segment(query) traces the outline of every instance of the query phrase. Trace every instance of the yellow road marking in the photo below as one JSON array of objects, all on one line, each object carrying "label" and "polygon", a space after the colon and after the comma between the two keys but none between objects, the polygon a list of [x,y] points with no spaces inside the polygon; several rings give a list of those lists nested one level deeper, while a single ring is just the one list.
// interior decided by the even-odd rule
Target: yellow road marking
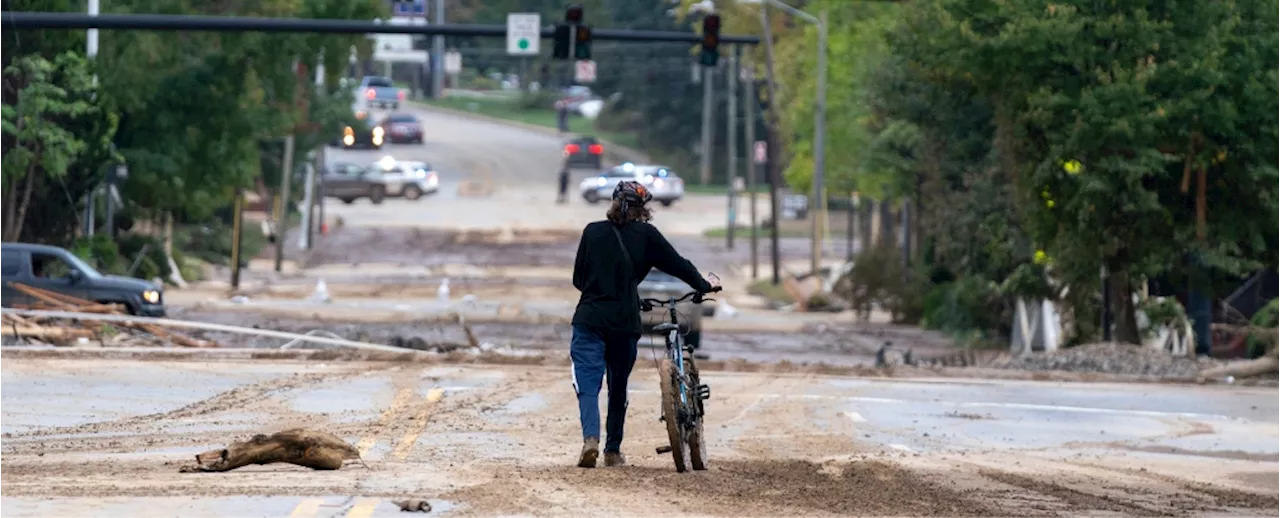
[{"label": "yellow road marking", "polygon": [[369,499],[359,499],[356,503],[345,516],[348,518],[366,518],[370,517],[380,501],[379,499],[367,498]]},{"label": "yellow road marking", "polygon": [[291,514],[289,518],[311,518],[315,516],[323,503],[323,499],[316,499],[305,499],[300,502]]},{"label": "yellow road marking", "polygon": [[390,457],[395,460],[404,460],[425,428],[431,407],[430,404],[435,403],[441,400],[445,391],[441,388],[432,388],[428,393],[426,397],[427,404],[422,408],[415,417],[415,421],[396,446],[391,453]]},{"label": "yellow road marking", "polygon": [[[391,404],[381,415],[379,419],[379,429],[386,426],[395,414],[399,412],[404,406],[408,404],[414,394],[414,389],[410,388],[406,388],[398,391]],[[370,435],[361,438],[357,444],[356,448],[363,459],[366,456],[371,448],[377,443],[377,435]]]}]

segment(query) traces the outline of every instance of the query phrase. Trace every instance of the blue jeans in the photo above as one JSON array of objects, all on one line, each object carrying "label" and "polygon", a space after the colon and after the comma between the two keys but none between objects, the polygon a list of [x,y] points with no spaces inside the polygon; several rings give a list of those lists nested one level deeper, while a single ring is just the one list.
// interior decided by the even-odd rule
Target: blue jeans
[{"label": "blue jeans", "polygon": [[628,380],[637,356],[637,346],[640,336],[636,334],[604,330],[582,325],[573,325],[570,352],[574,387],[577,395],[583,438],[600,438],[599,394],[603,378],[607,375],[608,387],[607,438],[604,451],[611,452],[620,451],[628,402],[627,389]]}]

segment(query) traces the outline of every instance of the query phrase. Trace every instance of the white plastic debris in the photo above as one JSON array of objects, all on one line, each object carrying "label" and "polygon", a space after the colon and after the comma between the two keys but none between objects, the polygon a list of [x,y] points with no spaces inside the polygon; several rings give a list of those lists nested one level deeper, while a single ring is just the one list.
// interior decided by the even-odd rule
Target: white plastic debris
[{"label": "white plastic debris", "polygon": [[249,297],[241,295],[236,295],[238,296],[233,296],[230,300],[231,303],[236,304],[245,304],[250,301]]},{"label": "white plastic debris", "polygon": [[716,320],[727,320],[735,318],[739,312],[739,311],[727,302],[719,302],[713,317]]},{"label": "white plastic debris", "polygon": [[316,284],[314,291],[310,298],[312,301],[319,302],[331,302],[331,296],[323,279],[319,279]]},{"label": "white plastic debris", "polygon": [[447,277],[442,279],[442,281],[437,291],[437,296],[438,300],[448,302],[450,299],[449,280]]}]

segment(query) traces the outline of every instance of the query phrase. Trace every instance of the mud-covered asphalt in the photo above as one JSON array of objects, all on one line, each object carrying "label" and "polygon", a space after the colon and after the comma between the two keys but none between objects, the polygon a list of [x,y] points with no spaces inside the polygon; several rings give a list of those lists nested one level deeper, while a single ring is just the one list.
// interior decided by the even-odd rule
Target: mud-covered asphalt
[{"label": "mud-covered asphalt", "polygon": [[[875,364],[875,353],[884,341],[893,341],[896,347],[910,348],[922,357],[944,356],[950,351],[948,338],[936,333],[891,326],[851,326],[810,325],[802,333],[757,331],[704,331],[700,350],[716,360],[738,360],[756,363],[822,364],[836,366],[869,366]],[[294,317],[278,317],[249,312],[229,312],[195,310],[182,312],[180,319],[300,333],[322,330],[347,339],[389,345],[401,345],[414,340],[423,344],[466,344],[468,339],[462,326],[454,323],[432,321],[362,322]],[[477,340],[497,346],[567,355],[571,331],[567,324],[486,322],[468,324]],[[278,348],[289,341],[273,338],[213,331],[191,333],[227,347]],[[661,356],[663,344],[661,337],[652,335],[641,338],[641,361],[647,361],[652,356]],[[323,347],[318,345],[297,344],[290,347]]]},{"label": "mud-covered asphalt", "polygon": [[[504,235],[499,230],[483,230],[463,231],[422,228],[386,228],[349,227],[335,230],[309,251],[287,250],[286,255],[309,267],[327,265],[394,264],[408,266],[433,266],[453,264],[469,264],[477,267],[500,266],[546,266],[572,268],[582,227],[559,230],[513,230]],[[740,239],[732,250],[727,248],[724,240],[692,235],[667,235],[674,248],[704,271],[724,273],[735,267],[750,263],[750,249],[748,240]],[[810,250],[810,241],[802,238],[780,238],[780,255],[783,261],[807,258]],[[770,273],[770,243],[763,239],[759,243],[758,256],[762,276]]]},{"label": "mud-covered asphalt", "polygon": [[[755,373],[706,373],[713,395],[708,404],[710,471],[681,474],[652,449],[664,442],[654,370],[641,363],[632,378],[626,441],[630,467],[586,470],[571,466],[580,443],[573,392],[563,367],[338,362],[334,363],[8,359],[3,364],[3,464],[0,469],[6,516],[402,516],[393,500],[424,498],[443,516],[653,516],[684,514],[711,516],[1257,516],[1274,514],[1277,505],[1275,389],[1058,384],[1023,382],[895,381]],[[183,474],[177,469],[197,454],[258,433],[296,427],[326,429],[360,448],[369,464],[324,473],[286,465],[253,466],[229,473]]]}]

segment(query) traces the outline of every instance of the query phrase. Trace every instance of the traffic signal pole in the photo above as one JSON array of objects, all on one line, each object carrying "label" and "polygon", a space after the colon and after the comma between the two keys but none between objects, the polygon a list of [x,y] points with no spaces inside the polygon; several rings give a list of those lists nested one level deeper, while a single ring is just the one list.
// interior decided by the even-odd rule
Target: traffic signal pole
[{"label": "traffic signal pole", "polygon": [[[102,14],[95,16],[78,13],[26,12],[2,11],[0,20],[5,30],[61,29],[83,29],[181,31],[243,32],[355,34],[409,34],[433,36],[506,37],[507,27],[502,25],[455,24],[403,25],[381,24],[370,21],[325,19],[139,14]],[[699,34],[688,32],[606,29],[593,30],[593,39],[605,41],[656,42],[697,44],[702,40]],[[723,43],[758,45],[761,39],[753,36],[721,36]],[[547,27],[540,31],[541,38],[553,38],[555,28]]]}]

